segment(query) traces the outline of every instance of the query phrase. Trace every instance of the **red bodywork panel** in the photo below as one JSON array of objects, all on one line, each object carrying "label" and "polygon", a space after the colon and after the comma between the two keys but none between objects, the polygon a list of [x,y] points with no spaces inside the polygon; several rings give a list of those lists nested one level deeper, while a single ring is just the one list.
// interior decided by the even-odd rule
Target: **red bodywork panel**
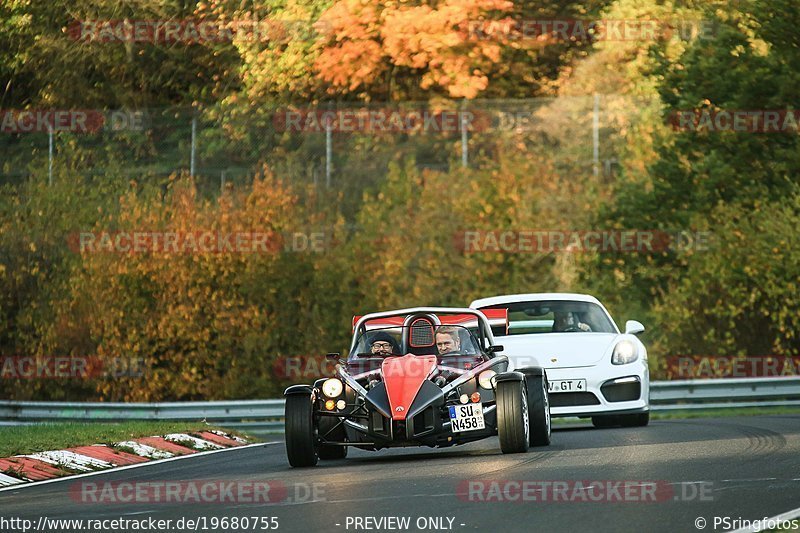
[{"label": "red bodywork panel", "polygon": [[[383,327],[390,327],[394,326],[398,327],[402,326],[405,320],[406,316],[395,316],[386,318],[371,320],[366,323],[368,328]],[[353,331],[357,323],[362,317],[364,315],[357,315],[353,317],[352,325]]]},{"label": "red bodywork panel", "polygon": [[[477,326],[477,317],[470,314],[444,314],[437,315],[443,325],[455,325],[465,327],[473,327]],[[508,322],[508,310],[504,308],[499,309],[486,309],[480,311],[488,318],[491,327],[504,326],[507,330]],[[366,323],[367,329],[393,327],[398,327],[402,326],[406,316],[399,315],[385,318],[370,320]],[[352,327],[354,331],[357,323],[363,315],[358,315],[353,317]]]},{"label": "red bodywork panel", "polygon": [[411,406],[422,385],[430,374],[437,365],[437,357],[432,355],[417,356],[410,354],[400,357],[389,357],[382,362],[382,371],[393,420],[405,420]]}]

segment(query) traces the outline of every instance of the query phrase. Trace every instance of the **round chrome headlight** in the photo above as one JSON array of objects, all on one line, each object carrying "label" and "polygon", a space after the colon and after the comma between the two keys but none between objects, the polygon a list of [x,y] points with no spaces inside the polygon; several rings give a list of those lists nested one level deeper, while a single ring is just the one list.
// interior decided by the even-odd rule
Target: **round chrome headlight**
[{"label": "round chrome headlight", "polygon": [[330,378],[323,382],[322,386],[322,390],[325,396],[331,398],[335,398],[341,395],[343,389],[343,385],[340,379],[334,378]]},{"label": "round chrome headlight", "polygon": [[493,388],[492,379],[496,374],[495,370],[485,370],[479,375],[478,382],[481,387],[485,389],[490,390]]}]

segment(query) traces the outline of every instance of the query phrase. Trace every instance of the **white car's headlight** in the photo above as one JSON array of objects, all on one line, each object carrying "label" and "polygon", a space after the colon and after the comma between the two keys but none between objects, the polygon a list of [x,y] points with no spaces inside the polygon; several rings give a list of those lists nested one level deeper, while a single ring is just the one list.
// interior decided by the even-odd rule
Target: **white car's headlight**
[{"label": "white car's headlight", "polygon": [[618,365],[631,363],[638,359],[638,350],[636,345],[632,342],[628,340],[621,340],[614,348],[612,356],[612,364]]},{"label": "white car's headlight", "polygon": [[493,370],[485,370],[479,375],[478,382],[481,387],[488,390],[492,390],[492,379],[497,373]]},{"label": "white car's headlight", "polygon": [[322,386],[322,390],[325,396],[329,398],[335,398],[341,395],[343,388],[343,384],[339,379],[335,378],[330,378],[323,382]]}]

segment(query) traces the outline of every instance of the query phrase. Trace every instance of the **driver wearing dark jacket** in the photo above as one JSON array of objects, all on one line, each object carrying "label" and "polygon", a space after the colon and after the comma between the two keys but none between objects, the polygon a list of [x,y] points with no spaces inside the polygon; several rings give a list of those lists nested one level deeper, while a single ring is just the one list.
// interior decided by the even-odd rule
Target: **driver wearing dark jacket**
[{"label": "driver wearing dark jacket", "polygon": [[372,334],[370,338],[370,350],[373,355],[382,356],[388,356],[393,354],[398,355],[400,354],[400,348],[396,341],[388,332],[383,331],[379,331]]}]

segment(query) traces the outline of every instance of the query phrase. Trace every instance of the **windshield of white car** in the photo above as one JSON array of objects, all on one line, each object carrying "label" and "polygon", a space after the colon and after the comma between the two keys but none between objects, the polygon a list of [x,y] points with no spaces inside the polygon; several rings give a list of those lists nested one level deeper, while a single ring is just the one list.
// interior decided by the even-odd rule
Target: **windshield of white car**
[{"label": "windshield of white car", "polygon": [[480,346],[473,333],[466,328],[459,326],[448,326],[444,325],[428,329],[395,326],[391,327],[370,329],[360,334],[349,356],[349,360],[402,355],[409,353],[415,355],[437,355],[441,357],[446,357],[462,355],[476,355],[481,353]]},{"label": "windshield of white car", "polygon": [[554,300],[552,301],[535,301],[493,305],[481,309],[508,309],[508,335],[548,333],[617,333],[613,324],[600,306],[591,302]]}]

